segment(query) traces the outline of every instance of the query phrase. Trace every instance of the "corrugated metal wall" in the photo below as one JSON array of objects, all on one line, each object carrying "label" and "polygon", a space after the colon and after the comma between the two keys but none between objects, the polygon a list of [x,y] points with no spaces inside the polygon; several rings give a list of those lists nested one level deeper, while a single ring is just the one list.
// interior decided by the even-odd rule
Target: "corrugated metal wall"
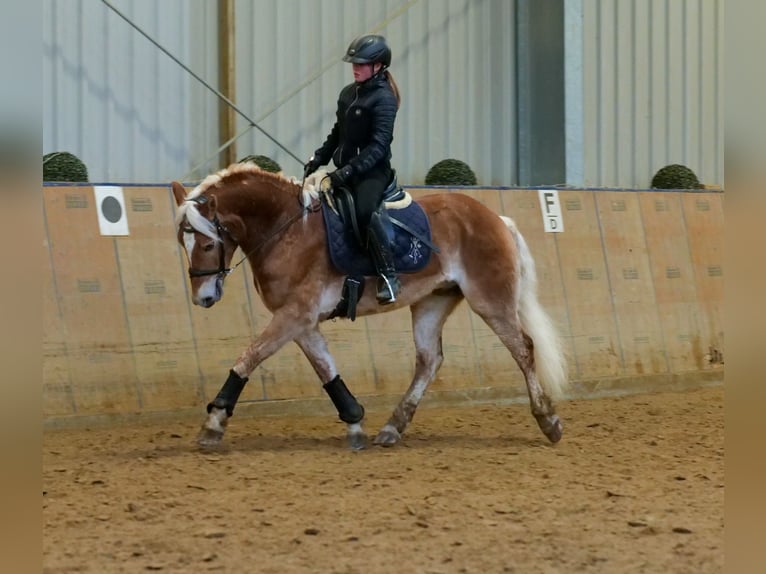
[{"label": "corrugated metal wall", "polygon": [[[513,4],[503,0],[393,1],[324,0],[312,2],[296,0],[243,0],[236,3],[237,106],[298,157],[306,158],[321,144],[332,125],[339,88],[351,80],[349,66],[340,61],[349,42],[359,33],[374,30],[387,35],[394,52],[392,71],[404,96],[396,128],[393,158],[402,183],[421,183],[430,165],[446,157],[457,157],[471,164],[484,185],[512,183],[515,176]],[[74,152],[88,165],[92,181],[165,181],[187,175],[193,180],[216,168],[215,160],[190,174],[192,167],[216,155],[218,99],[104,4],[95,0],[60,2],[45,0],[44,40],[45,116],[44,150]],[[110,3],[212,85],[217,86],[216,3],[204,1],[114,0]],[[301,166],[255,129],[237,141],[237,157],[255,153],[272,156],[290,173],[299,174]],[[238,133],[247,128],[249,122],[238,115]]]},{"label": "corrugated metal wall", "polygon": [[693,169],[703,183],[722,185],[723,178],[723,0],[582,0],[583,131],[584,181],[568,183],[599,186],[648,187],[654,173],[666,164],[681,163]]},{"label": "corrugated metal wall", "polygon": [[[351,39],[364,31],[379,31],[388,37],[394,52],[392,71],[404,95],[392,148],[401,183],[421,184],[430,165],[449,156],[471,164],[482,185],[518,184],[516,34],[517,0],[391,0],[364,2],[357,0],[240,0],[236,1],[237,106],[301,159],[309,156],[332,127],[337,92],[350,80],[350,70],[339,60]],[[566,0],[566,182],[571,185],[647,187],[655,170],[669,163],[683,163],[695,170],[706,184],[723,184],[722,101],[722,0]],[[71,151],[86,161],[93,182],[160,182],[181,178],[191,181],[217,168],[214,161],[191,173],[192,168],[214,156],[218,145],[218,99],[99,0],[44,1],[44,152]],[[213,86],[218,86],[217,3],[203,0],[109,0],[120,11]],[[237,157],[257,152],[275,158],[288,173],[298,174],[301,166],[259,132],[251,130],[238,140]],[[238,116],[239,132],[245,131],[249,122]]]},{"label": "corrugated metal wall", "polygon": [[[394,1],[323,0],[317,2],[283,1],[237,1],[238,100],[265,129],[301,158],[307,158],[324,140],[334,123],[336,99],[341,88],[352,80],[350,66],[340,61],[349,43],[358,35],[372,30],[385,35],[394,52],[391,71],[401,90],[403,101],[396,123],[392,159],[403,183],[421,183],[431,165],[447,157],[458,157],[472,166],[483,184],[509,184],[515,177],[514,34],[513,3],[502,0]],[[238,156],[259,152],[276,159],[289,173],[300,172],[300,166],[264,136],[254,132],[239,141]]]},{"label": "corrugated metal wall", "polygon": [[[90,180],[96,182],[160,182],[182,176],[194,162],[206,157],[217,145],[217,98],[201,85],[102,2],[94,0],[43,1],[43,60],[44,114],[43,152],[68,151],[80,157],[88,165]],[[202,0],[110,0],[112,5],[183,62],[208,81],[217,85],[216,3]]]}]

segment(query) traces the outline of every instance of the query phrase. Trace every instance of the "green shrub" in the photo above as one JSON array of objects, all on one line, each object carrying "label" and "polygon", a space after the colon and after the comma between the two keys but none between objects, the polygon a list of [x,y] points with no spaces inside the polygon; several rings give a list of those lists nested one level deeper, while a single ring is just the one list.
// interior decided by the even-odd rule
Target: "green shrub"
[{"label": "green shrub", "polygon": [[703,187],[695,173],[689,168],[683,165],[677,164],[672,164],[664,167],[657,171],[652,180],[651,187],[658,189],[699,189]]},{"label": "green shrub", "polygon": [[264,155],[248,155],[237,162],[240,163],[244,163],[249,162],[254,163],[263,170],[275,173],[281,172],[282,170],[281,166],[276,161]]},{"label": "green shrub", "polygon": [[75,183],[88,182],[88,173],[85,164],[78,158],[74,155],[68,152],[52,152],[43,156],[43,181],[54,182],[73,182]]},{"label": "green shrub", "polygon": [[434,164],[427,173],[425,180],[425,185],[448,185],[452,186],[477,185],[476,175],[468,165],[460,160],[456,159],[445,159]]}]

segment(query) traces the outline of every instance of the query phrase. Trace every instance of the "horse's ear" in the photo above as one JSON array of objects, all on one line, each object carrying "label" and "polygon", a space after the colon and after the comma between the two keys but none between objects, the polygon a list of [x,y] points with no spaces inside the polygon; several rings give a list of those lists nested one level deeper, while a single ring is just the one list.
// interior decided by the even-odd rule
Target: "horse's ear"
[{"label": "horse's ear", "polygon": [[171,185],[174,196],[178,206],[181,206],[185,200],[186,196],[186,191],[183,185],[176,181],[172,181]]}]

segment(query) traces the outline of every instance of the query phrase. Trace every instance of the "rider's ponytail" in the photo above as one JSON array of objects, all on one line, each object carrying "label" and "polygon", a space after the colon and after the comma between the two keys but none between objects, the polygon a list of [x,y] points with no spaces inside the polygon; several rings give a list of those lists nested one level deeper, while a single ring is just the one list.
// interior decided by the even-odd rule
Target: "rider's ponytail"
[{"label": "rider's ponytail", "polygon": [[397,110],[400,106],[401,100],[399,88],[392,75],[389,70],[385,70],[385,75],[388,82],[396,98],[397,102]]}]

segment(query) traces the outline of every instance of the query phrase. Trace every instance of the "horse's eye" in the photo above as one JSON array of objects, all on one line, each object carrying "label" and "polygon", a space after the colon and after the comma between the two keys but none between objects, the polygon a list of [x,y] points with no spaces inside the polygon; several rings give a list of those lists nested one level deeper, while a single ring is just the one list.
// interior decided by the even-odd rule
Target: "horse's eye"
[{"label": "horse's eye", "polygon": [[204,246],[204,250],[205,252],[209,252],[213,250],[215,246],[214,243],[210,243]]}]

